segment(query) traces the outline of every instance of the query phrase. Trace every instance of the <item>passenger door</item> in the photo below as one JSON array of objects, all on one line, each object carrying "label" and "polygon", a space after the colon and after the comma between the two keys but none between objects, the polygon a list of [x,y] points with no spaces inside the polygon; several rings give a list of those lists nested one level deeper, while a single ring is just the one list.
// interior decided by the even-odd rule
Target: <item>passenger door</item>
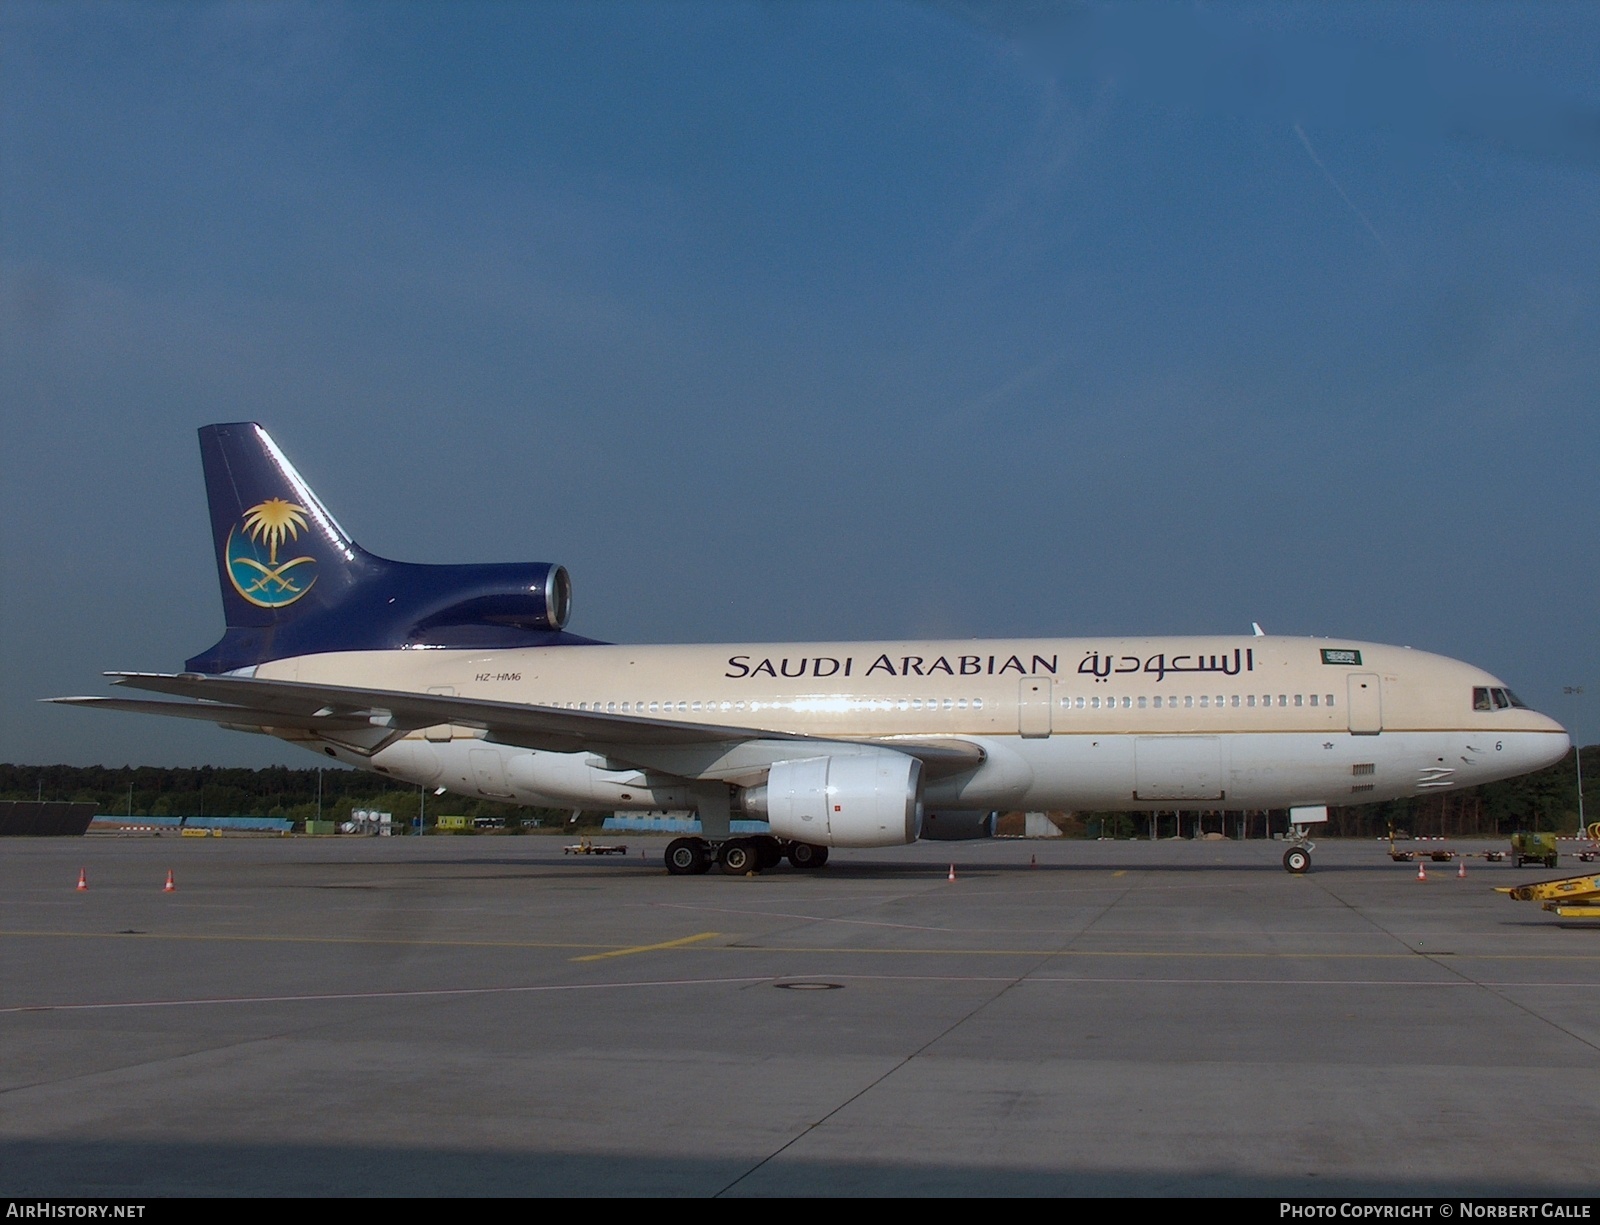
[{"label": "passenger door", "polygon": [[1348,724],[1350,733],[1358,735],[1376,735],[1382,732],[1382,705],[1381,678],[1375,673],[1355,673],[1348,676]]},{"label": "passenger door", "polygon": [[1037,678],[1024,678],[1019,683],[1019,734],[1024,738],[1048,738],[1052,732],[1053,681],[1050,677]]}]

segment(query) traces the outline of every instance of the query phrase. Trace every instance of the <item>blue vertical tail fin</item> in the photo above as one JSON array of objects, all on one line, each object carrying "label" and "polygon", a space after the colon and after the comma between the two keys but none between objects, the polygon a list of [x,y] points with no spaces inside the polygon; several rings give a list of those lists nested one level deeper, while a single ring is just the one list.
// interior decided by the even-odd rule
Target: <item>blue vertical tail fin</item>
[{"label": "blue vertical tail fin", "polygon": [[317,593],[311,604],[296,615],[336,602],[370,567],[370,559],[341,528],[262,426],[254,423],[208,425],[198,431],[218,569],[227,624],[231,627],[274,626],[289,609]]}]

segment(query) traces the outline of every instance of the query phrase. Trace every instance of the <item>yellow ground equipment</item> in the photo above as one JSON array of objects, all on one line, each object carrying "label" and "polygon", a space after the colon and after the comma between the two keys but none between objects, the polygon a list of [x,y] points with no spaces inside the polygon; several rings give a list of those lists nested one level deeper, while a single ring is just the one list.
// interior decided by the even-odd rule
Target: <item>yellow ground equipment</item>
[{"label": "yellow ground equipment", "polygon": [[612,845],[598,844],[587,838],[582,838],[578,844],[563,847],[564,854],[599,855],[626,855],[627,849],[626,844],[616,844]]},{"label": "yellow ground equipment", "polygon": [[1515,900],[1541,902],[1544,909],[1562,917],[1577,918],[1600,918],[1600,874],[1589,874],[1513,887],[1500,887],[1495,891],[1506,893]]}]

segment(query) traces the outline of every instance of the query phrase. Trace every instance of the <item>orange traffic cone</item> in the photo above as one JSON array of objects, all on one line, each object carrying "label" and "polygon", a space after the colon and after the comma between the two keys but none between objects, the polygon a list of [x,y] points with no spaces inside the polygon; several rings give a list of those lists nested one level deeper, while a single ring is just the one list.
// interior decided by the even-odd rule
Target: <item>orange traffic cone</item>
[{"label": "orange traffic cone", "polygon": [[1418,871],[1416,879],[1420,881],[1426,881],[1427,878],[1425,865],[1425,861],[1419,860],[1418,865]]},{"label": "orange traffic cone", "polygon": [[1458,862],[1458,866],[1457,879],[1465,879],[1467,875],[1465,857],[1461,857]]},{"label": "orange traffic cone", "polygon": [[947,880],[952,882],[956,880],[956,875],[953,863],[951,863],[949,869]]},{"label": "orange traffic cone", "polygon": [[86,875],[86,869],[81,868],[80,873],[76,887],[77,891],[88,891],[88,885]]},{"label": "orange traffic cone", "polygon": [[171,893],[176,891],[176,887],[172,870],[169,869],[165,883],[163,887],[163,892]]}]

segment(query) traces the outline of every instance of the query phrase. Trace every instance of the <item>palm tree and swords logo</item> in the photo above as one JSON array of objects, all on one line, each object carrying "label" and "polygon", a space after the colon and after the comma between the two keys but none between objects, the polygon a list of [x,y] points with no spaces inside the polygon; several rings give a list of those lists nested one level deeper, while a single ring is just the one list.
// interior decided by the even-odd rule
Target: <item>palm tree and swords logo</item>
[{"label": "palm tree and swords logo", "polygon": [[293,543],[307,526],[306,509],[281,498],[270,498],[246,510],[242,521],[243,533],[237,528],[230,532],[226,553],[228,575],[235,589],[244,599],[258,606],[271,609],[287,606],[304,596],[316,580],[316,562],[312,556],[301,556],[278,562],[279,549],[286,543]]}]

